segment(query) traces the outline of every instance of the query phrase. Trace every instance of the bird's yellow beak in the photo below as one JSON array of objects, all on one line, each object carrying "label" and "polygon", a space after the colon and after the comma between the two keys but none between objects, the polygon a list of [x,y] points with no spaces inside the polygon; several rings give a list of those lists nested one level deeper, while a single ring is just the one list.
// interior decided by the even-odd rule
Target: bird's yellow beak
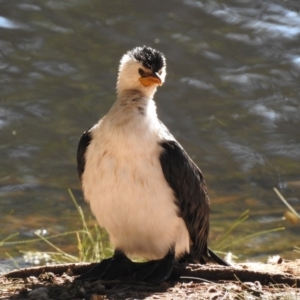
[{"label": "bird's yellow beak", "polygon": [[144,87],[149,87],[155,84],[160,85],[162,85],[162,81],[159,76],[158,74],[154,74],[156,75],[151,75],[144,77],[139,78],[139,80]]}]

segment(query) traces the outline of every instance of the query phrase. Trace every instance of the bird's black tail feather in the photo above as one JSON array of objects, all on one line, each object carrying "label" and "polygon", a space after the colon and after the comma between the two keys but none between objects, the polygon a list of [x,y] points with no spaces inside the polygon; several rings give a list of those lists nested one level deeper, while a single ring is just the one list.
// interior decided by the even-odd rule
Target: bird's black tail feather
[{"label": "bird's black tail feather", "polygon": [[216,254],[209,248],[207,248],[207,251],[209,256],[212,260],[213,261],[219,264],[220,265],[226,266],[230,266],[230,264],[221,258]]},{"label": "bird's black tail feather", "polygon": [[190,250],[190,253],[186,253],[177,261],[180,263],[202,264],[206,264],[210,262],[216,263],[220,265],[226,266],[230,266],[230,264],[221,258],[209,248],[205,245],[205,250],[200,255],[195,252],[192,246]]}]

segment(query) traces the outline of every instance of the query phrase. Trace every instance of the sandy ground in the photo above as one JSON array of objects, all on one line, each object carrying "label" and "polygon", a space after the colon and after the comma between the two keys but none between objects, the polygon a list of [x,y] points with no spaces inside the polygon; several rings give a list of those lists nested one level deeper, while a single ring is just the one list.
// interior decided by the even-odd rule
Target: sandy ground
[{"label": "sandy ground", "polygon": [[53,266],[19,270],[0,277],[0,299],[13,299],[17,300],[24,299],[38,300],[83,299],[91,300],[110,299],[178,299],[182,300],[189,299],[242,299],[260,299],[293,300],[300,299],[300,259],[292,262],[281,261],[280,263],[272,264],[253,263],[245,264],[237,264],[232,267],[206,266],[191,265],[177,271],[181,277],[158,285],[129,281],[125,278],[117,281],[96,281],[88,282],[74,281],[74,275],[84,272],[89,265],[85,264]]}]

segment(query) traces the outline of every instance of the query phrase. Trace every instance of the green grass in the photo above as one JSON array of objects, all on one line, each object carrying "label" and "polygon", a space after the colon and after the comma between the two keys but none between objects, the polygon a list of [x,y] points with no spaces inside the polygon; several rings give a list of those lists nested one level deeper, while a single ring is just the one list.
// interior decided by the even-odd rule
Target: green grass
[{"label": "green grass", "polygon": [[108,239],[107,233],[99,228],[99,226],[95,223],[92,228],[89,228],[86,223],[84,214],[81,208],[78,204],[71,190],[68,189],[69,194],[79,214],[82,225],[82,230],[76,234],[77,238],[78,252],[78,259],[80,262],[95,261],[99,261],[106,257],[111,256],[113,251],[109,244]]},{"label": "green grass", "polygon": [[[34,233],[38,238],[26,240],[12,241],[11,240],[19,235],[17,232],[0,241],[0,246],[10,246],[34,243],[39,243],[43,242],[47,244],[52,251],[21,251],[24,257],[33,264],[38,261],[42,264],[47,263],[64,263],[87,262],[96,262],[102,260],[103,258],[111,256],[113,251],[109,243],[107,233],[99,228],[99,227],[96,223],[92,226],[88,226],[83,212],[81,208],[78,204],[71,190],[68,189],[69,194],[77,210],[81,223],[81,229],[65,232],[60,234],[52,235],[46,237],[41,235],[37,232]],[[77,242],[77,255],[72,255],[67,253],[57,246],[52,240],[64,237],[74,235]],[[7,257],[12,260],[13,264],[18,268],[18,264],[9,253],[5,253]]]},{"label": "green grass", "polygon": [[239,244],[251,238],[267,234],[269,233],[281,231],[285,229],[285,227],[280,227],[272,229],[266,230],[264,230],[247,235],[241,238],[234,239],[234,242],[231,238],[234,234],[234,230],[237,228],[249,218],[249,209],[247,209],[241,214],[227,230],[223,233],[221,237],[218,241],[219,242],[215,244],[213,248],[214,248],[216,252],[223,252],[223,253],[234,246],[234,245]]}]

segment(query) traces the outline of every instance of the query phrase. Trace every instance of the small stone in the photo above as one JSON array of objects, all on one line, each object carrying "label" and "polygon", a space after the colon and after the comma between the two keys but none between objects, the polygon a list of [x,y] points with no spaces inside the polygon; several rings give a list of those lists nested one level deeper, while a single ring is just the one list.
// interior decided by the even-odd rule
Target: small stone
[{"label": "small stone", "polygon": [[259,291],[262,291],[262,286],[260,282],[259,281],[255,281],[254,283],[256,287]]},{"label": "small stone", "polygon": [[207,292],[210,293],[216,293],[218,290],[216,287],[212,286],[208,288]]},{"label": "small stone", "polygon": [[39,282],[37,278],[34,276],[30,276],[28,277],[24,280],[28,283],[33,284],[37,284]]},{"label": "small stone", "polygon": [[48,289],[44,287],[40,287],[40,288],[35,289],[31,291],[28,295],[30,300],[49,300],[48,293]]},{"label": "small stone", "polygon": [[68,270],[67,269],[66,273],[68,276],[73,276],[73,272],[69,267]]},{"label": "small stone", "polygon": [[97,292],[104,290],[105,290],[105,287],[100,280],[95,282],[92,284],[93,291],[94,290]]},{"label": "small stone", "polygon": [[283,260],[282,259],[279,255],[275,255],[273,256],[269,256],[267,262],[269,264],[281,264]]}]

